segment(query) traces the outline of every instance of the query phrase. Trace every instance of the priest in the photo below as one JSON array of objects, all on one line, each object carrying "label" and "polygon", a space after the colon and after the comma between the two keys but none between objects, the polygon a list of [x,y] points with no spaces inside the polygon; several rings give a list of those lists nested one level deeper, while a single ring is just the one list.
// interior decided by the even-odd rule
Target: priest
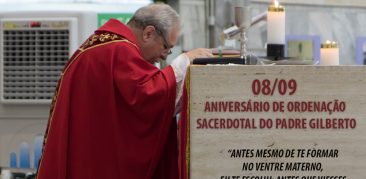
[{"label": "priest", "polygon": [[87,39],[74,54],[65,66],[56,89],[51,107],[49,121],[45,135],[43,151],[37,174],[38,179],[178,179],[178,171],[177,123],[174,118],[181,92],[181,88],[185,75],[186,69],[194,58],[212,56],[210,49],[196,49],[180,55],[175,59],[171,65],[160,71],[153,63],[166,59],[177,42],[180,32],[181,25],[178,14],[170,6],[163,4],[153,4],[137,10],[133,17],[126,25],[114,19],[110,20]]}]

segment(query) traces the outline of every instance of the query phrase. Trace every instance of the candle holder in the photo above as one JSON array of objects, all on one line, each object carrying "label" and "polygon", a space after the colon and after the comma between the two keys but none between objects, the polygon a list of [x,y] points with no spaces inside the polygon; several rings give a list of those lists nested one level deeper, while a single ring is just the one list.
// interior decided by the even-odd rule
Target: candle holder
[{"label": "candle holder", "polygon": [[284,58],[284,53],[285,45],[283,44],[267,44],[267,57],[273,58],[273,60],[279,60],[283,58]]},{"label": "candle holder", "polygon": [[268,11],[273,12],[284,12],[285,10],[285,8],[283,6],[279,5],[277,1],[276,0],[275,4],[273,4],[268,7]]}]

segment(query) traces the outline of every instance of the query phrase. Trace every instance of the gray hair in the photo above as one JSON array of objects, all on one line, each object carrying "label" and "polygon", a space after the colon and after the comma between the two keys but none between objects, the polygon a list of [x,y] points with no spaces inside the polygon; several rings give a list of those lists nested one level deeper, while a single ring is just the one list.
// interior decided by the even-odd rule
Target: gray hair
[{"label": "gray hair", "polygon": [[161,32],[164,37],[166,37],[169,32],[170,32],[171,28],[176,26],[180,27],[181,25],[180,19],[178,14],[173,8],[168,5],[161,3],[155,3],[141,8],[136,11],[134,15],[128,23],[128,25],[131,25],[137,28],[139,28],[143,29],[147,26],[151,25],[155,27],[157,30]]}]

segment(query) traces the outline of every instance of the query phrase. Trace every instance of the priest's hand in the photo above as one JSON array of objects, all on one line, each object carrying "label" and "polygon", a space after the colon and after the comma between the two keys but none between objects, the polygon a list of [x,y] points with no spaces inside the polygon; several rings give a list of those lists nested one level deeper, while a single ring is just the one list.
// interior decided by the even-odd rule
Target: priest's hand
[{"label": "priest's hand", "polygon": [[198,58],[206,58],[213,57],[212,51],[211,49],[203,48],[198,48],[193,50],[192,50],[185,53],[186,55],[189,58],[191,65],[193,61],[193,59]]}]

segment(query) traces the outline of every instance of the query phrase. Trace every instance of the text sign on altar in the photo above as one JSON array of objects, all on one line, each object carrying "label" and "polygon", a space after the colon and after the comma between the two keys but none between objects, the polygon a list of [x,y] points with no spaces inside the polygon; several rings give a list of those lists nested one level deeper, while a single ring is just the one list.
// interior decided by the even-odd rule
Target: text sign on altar
[{"label": "text sign on altar", "polygon": [[366,178],[366,66],[190,66],[190,165],[189,173],[191,179],[359,179]]}]

